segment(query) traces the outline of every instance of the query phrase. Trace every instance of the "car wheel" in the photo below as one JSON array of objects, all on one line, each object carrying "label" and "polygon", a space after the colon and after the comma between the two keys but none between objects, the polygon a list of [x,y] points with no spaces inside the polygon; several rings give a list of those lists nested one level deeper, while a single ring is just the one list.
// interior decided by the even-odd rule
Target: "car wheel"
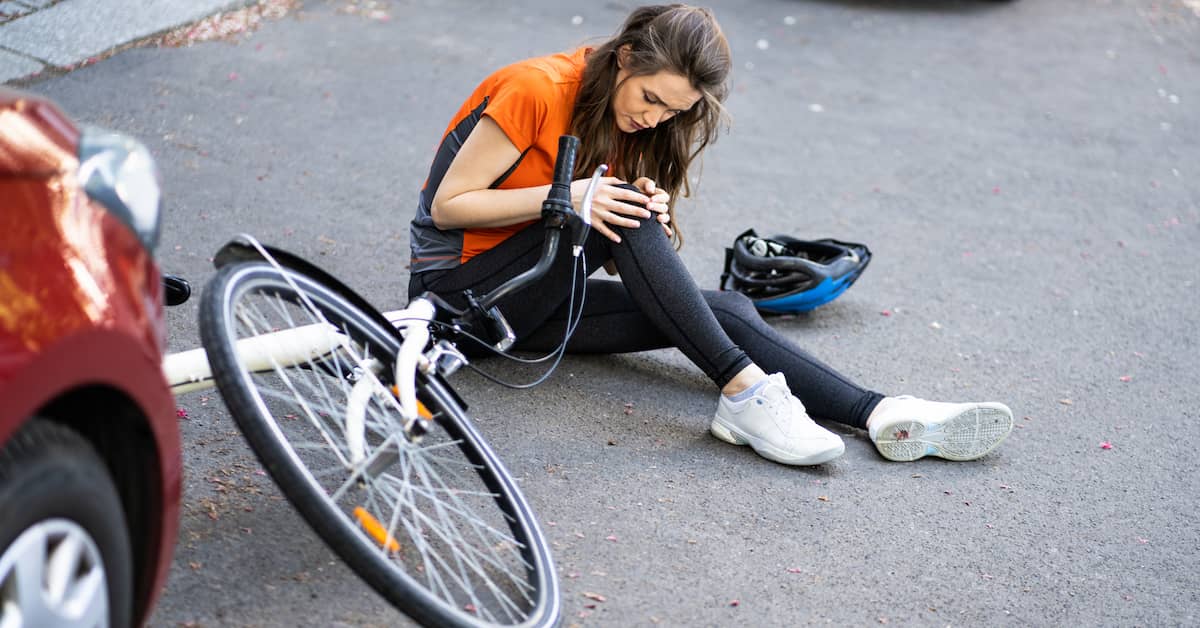
[{"label": "car wheel", "polygon": [[35,419],[13,436],[0,452],[0,566],[0,626],[109,626],[119,628],[130,625],[132,610],[132,555],[121,501],[107,468],[92,446],[77,432],[48,420]]}]

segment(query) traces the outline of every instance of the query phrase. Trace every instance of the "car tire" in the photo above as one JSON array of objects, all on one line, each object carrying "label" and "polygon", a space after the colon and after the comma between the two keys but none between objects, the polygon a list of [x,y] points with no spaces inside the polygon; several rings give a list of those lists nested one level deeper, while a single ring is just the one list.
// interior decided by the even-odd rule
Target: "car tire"
[{"label": "car tire", "polygon": [[[27,609],[20,608],[20,600],[36,599],[27,594],[22,598],[19,588],[30,585],[30,578],[21,579],[15,566],[18,555],[29,556],[30,540],[46,539],[47,558],[57,539],[70,539],[78,551],[76,572],[102,574],[107,593],[108,625],[117,628],[131,625],[133,608],[133,568],[129,535],[121,500],[107,467],[90,443],[72,429],[44,419],[33,419],[13,436],[0,451],[0,553],[0,624],[4,624],[5,604],[15,604],[25,618],[24,625],[46,625],[39,622],[51,621],[55,624],[78,625],[70,620],[53,614],[53,603],[36,602]],[[48,557],[41,567],[46,569],[51,561]],[[41,555],[40,547],[31,555]],[[91,580],[80,586],[84,591]]]}]

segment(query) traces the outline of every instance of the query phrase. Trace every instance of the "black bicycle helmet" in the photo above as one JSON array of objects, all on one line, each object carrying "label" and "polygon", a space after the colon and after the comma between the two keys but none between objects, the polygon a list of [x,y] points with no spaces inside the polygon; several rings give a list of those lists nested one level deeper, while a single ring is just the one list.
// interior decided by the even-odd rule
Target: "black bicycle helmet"
[{"label": "black bicycle helmet", "polygon": [[721,276],[720,290],[732,289],[746,294],[760,311],[771,313],[789,313],[809,311],[838,297],[859,277],[871,259],[871,253],[867,245],[828,239],[809,241],[778,235],[771,238],[761,238],[751,228],[737,237],[732,248],[726,248],[725,269]]}]

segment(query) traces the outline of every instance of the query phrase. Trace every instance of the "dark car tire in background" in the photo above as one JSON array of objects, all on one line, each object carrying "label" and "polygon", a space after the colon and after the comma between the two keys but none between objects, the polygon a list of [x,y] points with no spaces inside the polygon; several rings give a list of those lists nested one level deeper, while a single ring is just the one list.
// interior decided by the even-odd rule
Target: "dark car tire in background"
[{"label": "dark car tire in background", "polygon": [[[0,534],[0,557],[9,552],[15,540],[38,523],[66,520],[71,529],[84,531],[99,552],[108,591],[109,625],[115,627],[130,626],[132,611],[132,555],[128,530],[120,497],[106,466],[89,442],[68,427],[44,419],[33,419],[13,436],[0,452]],[[0,593],[13,593],[5,587],[16,586],[16,582],[0,583]]]}]

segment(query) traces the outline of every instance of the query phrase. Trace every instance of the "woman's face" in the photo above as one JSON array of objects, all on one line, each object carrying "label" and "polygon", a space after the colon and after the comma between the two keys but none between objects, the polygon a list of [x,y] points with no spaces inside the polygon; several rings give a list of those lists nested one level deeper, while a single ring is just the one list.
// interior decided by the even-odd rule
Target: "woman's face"
[{"label": "woman's face", "polygon": [[616,92],[612,100],[613,114],[619,129],[626,133],[633,133],[651,128],[692,107],[701,99],[702,94],[694,88],[685,76],[666,71],[661,71],[652,75],[631,76],[627,70],[619,68]]}]

